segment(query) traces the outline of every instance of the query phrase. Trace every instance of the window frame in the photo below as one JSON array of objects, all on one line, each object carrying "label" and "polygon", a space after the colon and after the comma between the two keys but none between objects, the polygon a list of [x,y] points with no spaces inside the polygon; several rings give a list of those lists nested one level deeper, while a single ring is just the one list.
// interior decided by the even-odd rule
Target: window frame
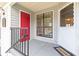
[{"label": "window frame", "polygon": [[[43,35],[42,33],[41,37],[52,38],[53,38],[53,32],[54,32],[53,29],[54,31],[53,26],[53,15],[54,17],[53,11],[48,11],[48,12],[44,12],[36,15],[36,21],[37,19],[37,15],[43,14],[43,28],[42,26],[43,30]],[[50,15],[51,21],[51,26],[45,26],[44,23],[45,19],[44,21],[44,14],[49,12],[50,13],[52,14]],[[45,35],[45,28],[50,28],[51,30],[50,34],[51,32],[52,34],[51,33],[52,36],[49,37],[45,36]],[[40,36],[38,32],[38,31],[37,29],[36,35],[37,33],[37,36]],[[36,27],[38,30],[39,26],[38,28],[38,23]],[[37,20],[36,23],[38,22]],[[48,17],[47,16],[47,18],[48,18]]]}]

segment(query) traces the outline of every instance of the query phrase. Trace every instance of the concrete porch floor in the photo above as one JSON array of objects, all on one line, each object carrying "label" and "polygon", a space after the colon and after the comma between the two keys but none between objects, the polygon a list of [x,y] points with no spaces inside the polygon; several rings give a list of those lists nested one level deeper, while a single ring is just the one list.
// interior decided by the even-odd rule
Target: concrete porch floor
[{"label": "concrete porch floor", "polygon": [[[51,43],[40,41],[35,39],[31,39],[33,40],[30,40],[29,49],[29,56],[62,56],[53,48],[57,46],[58,46],[58,45]],[[12,50],[11,48],[10,53],[12,53],[13,56],[23,56],[23,55],[13,49]]]},{"label": "concrete porch floor", "polygon": [[30,56],[60,56],[60,54],[53,48],[57,46],[58,46],[58,45],[50,43],[37,40],[34,39],[30,41],[30,43],[29,48],[30,46],[29,50],[30,48],[29,52]]}]

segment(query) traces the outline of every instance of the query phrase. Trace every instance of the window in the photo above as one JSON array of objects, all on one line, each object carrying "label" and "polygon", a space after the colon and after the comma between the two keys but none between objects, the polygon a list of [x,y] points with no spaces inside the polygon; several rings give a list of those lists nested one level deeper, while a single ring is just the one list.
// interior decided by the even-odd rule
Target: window
[{"label": "window", "polygon": [[52,32],[53,31],[52,29],[53,25],[52,27],[53,23],[52,25],[53,21],[52,23],[53,17],[52,19],[53,14],[52,10],[51,12],[48,12],[37,15],[37,35],[39,36],[51,38],[53,37]]},{"label": "window", "polygon": [[[65,20],[71,18],[72,18],[72,22],[73,20],[73,16],[74,18],[73,12],[74,14],[73,8],[74,4],[73,3],[69,5],[60,11],[60,25],[61,27],[65,27],[66,25]],[[71,22],[69,22],[72,24],[70,24],[71,26],[75,23]]]}]

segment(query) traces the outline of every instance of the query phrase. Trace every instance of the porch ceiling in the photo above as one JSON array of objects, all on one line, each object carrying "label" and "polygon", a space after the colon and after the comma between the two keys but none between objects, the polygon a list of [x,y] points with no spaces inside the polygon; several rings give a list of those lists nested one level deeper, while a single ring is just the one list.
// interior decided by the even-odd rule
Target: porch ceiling
[{"label": "porch ceiling", "polygon": [[60,2],[18,2],[19,5],[20,3],[20,5],[33,11],[34,12],[41,11],[39,10],[45,9],[51,7],[52,7],[58,4]]},{"label": "porch ceiling", "polygon": [[6,5],[8,3],[6,2],[0,2],[0,7],[2,7]]}]

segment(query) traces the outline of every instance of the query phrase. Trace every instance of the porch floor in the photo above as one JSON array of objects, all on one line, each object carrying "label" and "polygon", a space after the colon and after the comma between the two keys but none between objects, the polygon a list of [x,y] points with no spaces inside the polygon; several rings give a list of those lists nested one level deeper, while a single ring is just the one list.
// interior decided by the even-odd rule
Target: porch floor
[{"label": "porch floor", "polygon": [[[32,56],[62,56],[53,48],[59,45],[57,45],[52,43],[50,43],[41,41],[39,40],[34,39],[30,40],[29,44],[30,42],[29,47],[29,55]],[[10,52],[13,56],[23,56],[23,55],[16,51],[17,50],[11,49]]]},{"label": "porch floor", "polygon": [[29,55],[32,56],[60,56],[60,54],[53,48],[57,46],[58,46],[58,45],[50,43],[37,40],[33,39],[31,40],[30,41],[29,47],[30,51],[29,49]]}]

